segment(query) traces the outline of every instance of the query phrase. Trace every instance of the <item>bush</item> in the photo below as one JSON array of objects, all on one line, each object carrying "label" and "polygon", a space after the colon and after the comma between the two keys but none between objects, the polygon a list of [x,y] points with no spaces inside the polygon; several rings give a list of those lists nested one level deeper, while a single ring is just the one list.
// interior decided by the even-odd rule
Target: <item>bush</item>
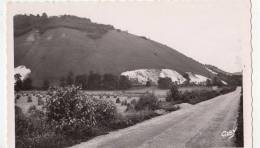
[{"label": "bush", "polygon": [[31,113],[35,111],[36,110],[36,106],[34,105],[33,105],[29,107],[28,112],[29,113]]},{"label": "bush", "polygon": [[102,124],[107,124],[114,119],[116,112],[116,108],[113,102],[97,99],[91,98],[83,94],[79,93],[79,87],[71,87],[57,88],[50,92],[51,98],[47,100],[46,104],[47,116],[48,121],[55,122],[56,126],[56,132],[60,132],[66,135],[70,135],[81,136],[81,134],[88,134],[94,126]]},{"label": "bush", "polygon": [[122,102],[121,100],[121,105],[124,106],[128,105],[127,104],[127,100],[123,100]]},{"label": "bush", "polygon": [[188,102],[186,103],[194,104],[204,101],[211,99],[221,94],[225,94],[235,90],[235,88],[231,87],[222,87],[220,91],[216,90],[206,90],[196,91],[186,92],[181,95],[181,100],[182,98],[183,102]]},{"label": "bush", "polygon": [[32,102],[32,100],[31,96],[28,96],[27,100],[28,104],[30,102]]},{"label": "bush", "polygon": [[130,104],[134,105],[134,107],[137,103],[138,102],[134,99],[132,100],[131,100]]},{"label": "bush", "polygon": [[167,92],[166,101],[168,102],[177,101],[181,99],[181,95],[179,91],[177,86],[173,84],[170,86],[170,89],[168,93]]},{"label": "bush", "polygon": [[125,111],[126,112],[131,111],[135,111],[135,106],[133,104],[127,103],[126,107],[127,105],[127,107]]},{"label": "bush", "polygon": [[19,95],[15,95],[15,98],[16,100],[20,99],[21,96]]},{"label": "bush", "polygon": [[15,106],[15,131],[16,135],[14,136],[20,136],[25,134],[26,133],[27,133],[28,126],[29,126],[26,118],[24,114],[23,113],[21,108],[17,106]]},{"label": "bush", "polygon": [[116,101],[116,103],[120,103],[121,102],[119,98],[117,98]]},{"label": "bush", "polygon": [[38,99],[38,105],[44,105],[44,102],[42,98],[40,96]]},{"label": "bush", "polygon": [[150,93],[147,93],[142,96],[140,98],[137,102],[135,106],[135,110],[139,111],[142,110],[146,109],[150,110],[154,110],[158,108],[158,99],[155,95]]},{"label": "bush", "polygon": [[[29,115],[28,117],[23,114],[21,109],[19,107],[15,106],[15,127],[16,147],[19,148],[37,147],[42,148],[44,144],[44,142],[46,142],[44,138],[47,134],[51,132],[52,127],[48,124],[46,122],[44,114],[42,111],[37,110],[35,106],[30,107],[29,111]],[[54,136],[49,138],[49,142],[51,138],[52,140]],[[46,143],[49,148],[50,144]],[[55,143],[57,144],[57,140]],[[54,140],[53,143],[54,145]]]}]

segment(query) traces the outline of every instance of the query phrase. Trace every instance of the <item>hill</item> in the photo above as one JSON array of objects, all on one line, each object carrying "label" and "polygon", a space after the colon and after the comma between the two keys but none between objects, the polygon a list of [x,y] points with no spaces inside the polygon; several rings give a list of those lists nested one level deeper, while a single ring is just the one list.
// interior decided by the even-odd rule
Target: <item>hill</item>
[{"label": "hill", "polygon": [[210,72],[216,76],[214,77],[217,77],[226,82],[230,85],[240,85],[241,87],[242,83],[242,72],[238,72],[232,73],[227,72],[217,67],[212,65],[207,65],[206,63],[205,67],[210,71],[212,71]]},{"label": "hill", "polygon": [[181,74],[189,72],[211,78],[213,75],[204,65],[167,46],[146,38],[146,37],[137,36],[121,30],[117,29],[110,25],[99,24],[91,22],[91,20],[68,15],[49,17],[45,14],[41,16],[28,15],[18,15],[14,17],[14,58],[15,67],[22,65],[24,65],[31,70],[31,78],[33,79],[34,85],[40,86],[44,80],[48,79],[52,82],[57,82],[62,76],[66,76],[69,71],[73,71],[76,74],[88,73],[91,71],[97,72],[102,74],[109,73],[119,75],[124,72],[139,69],[171,69]]}]

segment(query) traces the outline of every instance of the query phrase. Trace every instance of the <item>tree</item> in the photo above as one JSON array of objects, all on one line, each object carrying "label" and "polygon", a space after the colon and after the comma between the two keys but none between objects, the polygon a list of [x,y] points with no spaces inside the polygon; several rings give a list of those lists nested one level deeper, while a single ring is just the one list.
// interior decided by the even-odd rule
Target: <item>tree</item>
[{"label": "tree", "polygon": [[122,75],[119,77],[118,88],[122,90],[123,90],[131,88],[131,82],[128,78],[127,76]]},{"label": "tree", "polygon": [[48,17],[46,13],[44,13],[46,12],[42,13],[41,19],[44,20],[48,19]]},{"label": "tree", "polygon": [[66,85],[66,81],[64,77],[63,76],[60,80],[60,85],[61,87],[65,87]]},{"label": "tree", "polygon": [[66,80],[66,84],[69,85],[73,85],[74,83],[74,75],[72,71],[70,71],[67,76]]},{"label": "tree", "polygon": [[210,80],[208,78],[206,81],[206,86],[212,86],[212,84]]},{"label": "tree", "polygon": [[15,91],[20,91],[22,88],[22,84],[21,75],[20,74],[16,74],[14,75],[15,81],[15,87],[14,85]]},{"label": "tree", "polygon": [[218,77],[214,77],[212,81],[212,85],[217,86],[222,86],[223,84],[219,78]]},{"label": "tree", "polygon": [[109,90],[113,90],[117,88],[118,80],[117,76],[110,74],[104,74],[103,79],[103,88]]},{"label": "tree", "polygon": [[190,78],[188,74],[186,73],[184,73],[183,76],[186,80],[185,80],[183,84],[185,85],[189,85],[190,83]]},{"label": "tree", "polygon": [[25,90],[31,90],[32,88],[32,82],[31,78],[26,78],[23,82],[23,83],[22,87],[23,85],[22,89]]},{"label": "tree", "polygon": [[166,100],[167,102],[176,101],[181,99],[181,96],[179,91],[177,85],[171,84],[169,92],[167,94]]},{"label": "tree", "polygon": [[50,82],[48,80],[44,80],[43,83],[42,89],[44,90],[48,90],[48,89],[50,86]]},{"label": "tree", "polygon": [[150,87],[152,85],[151,82],[152,84],[151,80],[148,80],[146,83],[146,87]]},{"label": "tree", "polygon": [[101,88],[101,81],[102,83],[101,79],[101,75],[97,73],[90,72],[88,79],[87,86],[88,89],[92,90],[96,90]]},{"label": "tree", "polygon": [[86,74],[81,74],[83,75],[77,75],[75,78],[75,84],[76,86],[80,86],[82,89],[87,89],[87,85],[88,77]]},{"label": "tree", "polygon": [[161,89],[168,89],[170,86],[172,82],[172,80],[171,79],[167,77],[163,78],[160,77],[158,81],[158,87]]}]

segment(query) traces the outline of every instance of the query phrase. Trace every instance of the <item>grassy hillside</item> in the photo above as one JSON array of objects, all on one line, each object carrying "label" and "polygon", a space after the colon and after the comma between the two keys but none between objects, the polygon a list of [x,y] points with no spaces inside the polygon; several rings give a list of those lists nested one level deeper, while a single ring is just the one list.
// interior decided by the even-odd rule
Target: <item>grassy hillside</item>
[{"label": "grassy hillside", "polygon": [[182,74],[185,72],[193,72],[210,78],[212,74],[207,70],[206,70],[204,65],[182,54],[176,50],[146,38],[138,36],[116,29],[112,26],[93,23],[88,19],[85,19],[72,16],[65,16],[45,18],[43,22],[31,23],[24,25],[22,20],[27,17],[14,17],[15,27],[14,54],[15,58],[15,66],[24,65],[32,70],[31,76],[35,85],[41,85],[43,80],[48,79],[52,81],[56,81],[67,74],[70,70],[76,74],[89,73],[89,71],[99,72],[100,74],[107,73],[119,74],[125,71],[143,68],[153,68],[157,69],[166,68],[172,69]]},{"label": "grassy hillside", "polygon": [[207,68],[217,73],[215,76],[219,77],[220,79],[225,81],[226,82],[230,85],[237,85],[241,86],[242,84],[242,72],[231,73],[224,71],[219,68],[215,66],[209,65],[205,65]]}]

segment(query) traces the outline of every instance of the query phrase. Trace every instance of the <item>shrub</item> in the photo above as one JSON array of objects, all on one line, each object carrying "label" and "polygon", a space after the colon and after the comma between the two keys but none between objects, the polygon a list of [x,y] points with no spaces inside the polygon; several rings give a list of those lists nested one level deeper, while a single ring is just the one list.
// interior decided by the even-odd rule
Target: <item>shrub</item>
[{"label": "shrub", "polygon": [[150,110],[154,110],[158,108],[158,99],[155,95],[150,93],[147,93],[142,96],[140,98],[137,102],[135,106],[135,108],[137,111],[146,109]]},{"label": "shrub", "polygon": [[43,83],[42,89],[44,90],[48,90],[48,89],[50,86],[50,82],[48,80],[44,80]]},{"label": "shrub", "polygon": [[179,91],[177,86],[173,84],[170,86],[170,89],[167,94],[166,99],[167,102],[177,101],[181,99],[181,95]]},{"label": "shrub", "polygon": [[134,99],[132,100],[131,100],[130,104],[134,105],[134,107],[137,103],[138,102]]},{"label": "shrub", "polygon": [[150,87],[152,84],[152,83],[149,79],[146,83],[146,87]]},{"label": "shrub", "polygon": [[29,107],[28,112],[29,113],[31,113],[35,111],[36,110],[36,106],[34,105],[33,105]]},{"label": "shrub", "polygon": [[106,101],[99,99],[95,99],[80,93],[79,91],[79,87],[72,86],[72,87],[57,88],[50,92],[51,98],[46,101],[47,117],[48,121],[55,122],[56,126],[56,131],[64,133],[66,135],[70,135],[81,136],[81,134],[88,134],[95,125],[102,124],[106,124],[113,120],[115,116],[116,112],[116,108],[112,101]]},{"label": "shrub", "polygon": [[40,96],[38,99],[38,105],[44,105],[44,102],[42,98]]},{"label": "shrub", "polygon": [[116,101],[116,103],[120,103],[121,102],[119,98],[117,98]]},{"label": "shrub", "polygon": [[21,96],[17,94],[16,96],[15,94],[15,98],[16,100],[20,99]]},{"label": "shrub", "polygon": [[188,102],[186,103],[194,104],[204,101],[208,100],[217,96],[221,94],[225,94],[230,92],[234,90],[236,88],[232,87],[222,87],[220,91],[216,90],[206,90],[196,91],[186,92],[181,95],[181,100],[182,98],[183,102]]},{"label": "shrub", "polygon": [[135,106],[133,104],[127,103],[126,107],[127,105],[127,107],[125,111],[127,112],[130,111],[134,111],[135,110]]},{"label": "shrub", "polygon": [[127,105],[127,100],[123,100],[122,102],[121,100],[121,105],[123,106]]},{"label": "shrub", "polygon": [[28,104],[30,102],[32,102],[32,99],[30,95],[29,95],[27,99]]},{"label": "shrub", "polygon": [[23,113],[21,108],[17,106],[15,106],[15,130],[16,136],[20,136],[25,134],[27,131],[28,126],[29,126],[25,116]]},{"label": "shrub", "polygon": [[98,99],[94,99],[95,104],[94,108],[95,108],[94,112],[96,120],[98,124],[106,125],[106,126],[112,121],[115,119],[117,111],[116,108],[115,104],[111,101]]}]

